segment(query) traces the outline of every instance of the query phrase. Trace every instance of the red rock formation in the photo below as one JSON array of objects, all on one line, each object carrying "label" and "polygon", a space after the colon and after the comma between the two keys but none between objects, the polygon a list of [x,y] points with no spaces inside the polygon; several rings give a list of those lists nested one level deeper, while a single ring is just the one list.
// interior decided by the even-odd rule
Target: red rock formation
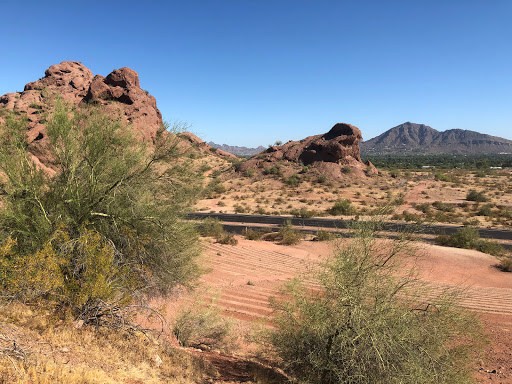
[{"label": "red rock formation", "polygon": [[70,104],[77,105],[86,102],[93,102],[103,105],[105,111],[119,115],[124,122],[130,124],[143,141],[151,141],[162,124],[162,116],[156,105],[156,99],[140,88],[138,73],[129,68],[123,68],[115,70],[106,77],[98,75],[93,77],[92,72],[81,63],[72,61],[67,61],[54,65],[45,71],[45,78],[27,84],[21,93],[9,93],[0,97],[0,109],[13,110],[20,114],[25,114],[28,120],[27,142],[32,143],[40,140],[42,146],[45,142],[46,133],[42,113],[51,98],[57,95]]},{"label": "red rock formation", "polygon": [[179,135],[186,140],[191,146],[195,147],[204,153],[211,153],[226,159],[236,159],[237,156],[225,151],[217,149],[211,146],[192,133],[188,132],[184,132]]},{"label": "red rock formation", "polygon": [[280,146],[273,146],[269,148],[264,152],[251,158],[239,167],[240,171],[244,172],[249,169],[265,169],[271,166],[271,163],[281,162],[308,165],[313,166],[317,171],[333,179],[338,180],[345,178],[344,168],[348,166],[357,174],[363,176],[368,167],[361,161],[360,154],[359,144],[362,139],[361,131],[356,127],[349,124],[339,123],[332,127],[330,131],[322,135],[311,136],[299,141],[292,141]]}]

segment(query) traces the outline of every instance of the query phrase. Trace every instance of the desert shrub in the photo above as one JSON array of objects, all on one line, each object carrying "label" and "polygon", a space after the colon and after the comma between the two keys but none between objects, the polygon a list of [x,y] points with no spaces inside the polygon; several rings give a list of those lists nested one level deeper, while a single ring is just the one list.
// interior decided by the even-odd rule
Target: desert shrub
[{"label": "desert shrub", "polygon": [[255,173],[254,169],[248,169],[247,171],[246,169],[245,176],[249,178],[253,177]]},{"label": "desert shrub", "polygon": [[[3,208],[0,214],[0,244],[11,244],[10,257],[2,262],[0,275],[5,277],[0,284],[3,296],[27,300],[49,298],[69,308],[75,316],[87,319],[94,302],[118,303],[118,298],[143,297],[142,292],[168,293],[178,284],[188,284],[198,276],[199,269],[195,261],[199,253],[195,228],[181,218],[198,196],[198,177],[179,148],[177,136],[163,127],[157,131],[153,146],[147,146],[134,138],[131,130],[111,116],[106,116],[93,106],[85,106],[78,111],[57,101],[46,125],[51,172],[44,171],[31,160],[26,141],[26,121],[11,115],[0,128],[0,168],[2,172]],[[18,274],[23,277],[14,285],[8,276]]]},{"label": "desert shrub", "polygon": [[346,174],[348,174],[352,173],[353,169],[352,171],[352,167],[351,167],[347,165],[348,166],[344,166],[342,169],[342,172]]},{"label": "desert shrub", "polygon": [[327,176],[323,174],[319,174],[321,175],[318,175],[317,180],[316,179],[317,183],[318,183],[322,184],[326,182],[327,180]]},{"label": "desert shrub", "polygon": [[441,211],[446,212],[454,212],[455,208],[452,205],[444,203],[440,201],[436,201],[432,203],[432,206]]},{"label": "desert shrub", "polygon": [[481,239],[476,228],[467,226],[459,229],[454,233],[450,235],[441,235],[435,238],[435,242],[440,245],[468,249],[473,249],[496,256],[503,255],[503,247],[499,244],[495,242]]},{"label": "desert shrub", "polygon": [[402,193],[398,193],[397,195],[393,196],[391,196],[389,204],[394,206],[398,206],[403,205],[405,201],[404,194]]},{"label": "desert shrub", "polygon": [[355,209],[352,205],[349,199],[342,199],[337,201],[336,201],[332,208],[329,209],[329,213],[333,215],[351,215],[355,214],[356,210]]},{"label": "desert shrub", "polygon": [[217,236],[216,237],[216,242],[222,244],[229,245],[233,245],[233,246],[238,244],[238,240],[234,237],[234,235],[225,231],[224,231]]},{"label": "desert shrub", "polygon": [[203,196],[210,199],[217,197],[223,193],[226,192],[226,188],[222,183],[217,177],[214,177],[203,190]]},{"label": "desert shrub", "polygon": [[487,204],[480,207],[477,213],[478,216],[491,216],[493,215],[492,208],[493,207],[491,204]]},{"label": "desert shrub", "polygon": [[217,218],[207,218],[201,222],[199,227],[200,231],[203,236],[213,237],[217,243],[225,244],[230,245],[234,245],[238,244],[238,240],[231,234],[225,231],[222,222]]},{"label": "desert shrub", "polygon": [[44,108],[40,105],[36,103],[32,103],[28,105],[30,106],[29,107],[34,109],[41,110]]},{"label": "desert shrub", "polygon": [[431,205],[427,203],[422,203],[420,204],[413,204],[413,207],[418,210],[426,214],[430,213],[431,211]]},{"label": "desert shrub", "polygon": [[201,349],[224,348],[230,345],[230,325],[220,314],[212,302],[209,306],[200,305],[194,305],[180,311],[172,327],[175,336],[181,346],[188,347],[192,347]]},{"label": "desert shrub", "polygon": [[475,190],[470,190],[467,195],[466,198],[466,200],[470,201],[481,202],[485,202],[489,201],[489,198],[485,196],[483,192],[478,192]]},{"label": "desert shrub", "polygon": [[217,218],[212,218],[208,217],[201,222],[200,227],[200,231],[203,236],[213,237],[217,237],[218,236],[224,231],[223,226],[219,219]]},{"label": "desert shrub", "polygon": [[512,272],[512,256],[506,256],[501,259],[499,265],[498,263],[498,268],[499,268],[505,272]]},{"label": "desert shrub", "polygon": [[269,175],[280,175],[281,171],[281,166],[278,164],[276,164],[271,167],[267,168],[263,171],[264,174]]},{"label": "desert shrub", "polygon": [[296,174],[292,174],[292,175],[284,179],[284,182],[288,185],[293,186],[295,187],[299,185],[300,181],[301,181],[299,176]]},{"label": "desert shrub", "polygon": [[263,236],[264,234],[268,233],[267,231],[263,230],[255,230],[250,228],[246,228],[243,232],[243,236],[248,240],[260,240]]},{"label": "desert shrub", "polygon": [[317,231],[317,232],[315,240],[320,241],[330,241],[335,239],[336,237],[337,236],[333,233],[325,230],[321,230],[321,229]]},{"label": "desert shrub", "polygon": [[441,173],[437,173],[434,175],[434,179],[438,181],[442,181],[446,182],[450,181],[450,178],[446,175]]},{"label": "desert shrub", "polygon": [[234,207],[235,214],[236,213],[246,213],[248,210],[249,209],[241,205],[237,204]]},{"label": "desert shrub", "polygon": [[[374,239],[374,229],[362,226],[358,231],[357,238],[340,249],[317,269],[288,283],[283,290],[284,299],[274,299],[271,303],[275,311],[274,328],[269,331],[267,340],[276,356],[282,361],[283,369],[299,383],[467,383],[472,382],[469,366],[473,361],[471,353],[478,348],[480,328],[474,315],[459,308],[454,294],[446,291],[425,302],[425,287],[413,285],[413,276],[400,277],[401,243],[396,241],[391,248],[383,249]],[[312,281],[316,289],[311,289]]]},{"label": "desert shrub", "polygon": [[294,245],[299,243],[303,238],[301,232],[297,229],[293,227],[290,221],[286,221],[280,228],[277,237],[281,244],[288,245]]},{"label": "desert shrub", "polygon": [[309,218],[313,217],[318,213],[314,210],[308,210],[307,208],[303,207],[299,209],[297,209],[291,210],[290,213],[291,214],[296,217],[303,218]]}]

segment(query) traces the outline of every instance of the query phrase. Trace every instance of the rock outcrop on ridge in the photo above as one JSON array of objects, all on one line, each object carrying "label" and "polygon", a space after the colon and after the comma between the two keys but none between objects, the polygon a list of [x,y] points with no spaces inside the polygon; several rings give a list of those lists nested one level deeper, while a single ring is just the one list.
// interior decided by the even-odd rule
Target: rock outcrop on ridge
[{"label": "rock outcrop on ridge", "polygon": [[313,167],[319,173],[323,174],[335,180],[340,180],[346,177],[348,167],[358,175],[363,176],[368,169],[373,175],[376,171],[375,167],[365,164],[361,162],[359,144],[362,139],[361,131],[357,127],[343,123],[338,123],[333,126],[330,131],[324,134],[308,137],[299,141],[290,141],[280,146],[272,146],[265,151],[253,157],[241,165],[239,170],[245,172],[250,169],[267,169],[278,163],[284,166],[293,164]]},{"label": "rock outcrop on ridge", "polygon": [[45,78],[26,84],[23,92],[9,93],[0,97],[0,109],[3,108],[14,111],[18,114],[25,114],[28,120],[27,142],[31,143],[40,140],[44,142],[46,136],[44,121],[42,113],[50,98],[59,95],[65,102],[76,105],[87,102],[97,103],[103,105],[106,111],[118,114],[125,123],[129,123],[142,139],[148,141],[152,139],[162,123],[162,116],[156,105],[156,99],[140,88],[138,73],[126,67],[115,70],[106,77],[99,75],[93,76],[92,72],[81,63],[74,61],[66,61],[56,65],[53,65],[45,71]]},{"label": "rock outcrop on ridge", "polygon": [[191,146],[197,149],[203,153],[214,154],[222,158],[229,159],[236,159],[237,156],[229,152],[224,151],[211,146],[211,145],[202,140],[194,134],[190,132],[184,132],[180,134],[180,137],[187,141]]}]

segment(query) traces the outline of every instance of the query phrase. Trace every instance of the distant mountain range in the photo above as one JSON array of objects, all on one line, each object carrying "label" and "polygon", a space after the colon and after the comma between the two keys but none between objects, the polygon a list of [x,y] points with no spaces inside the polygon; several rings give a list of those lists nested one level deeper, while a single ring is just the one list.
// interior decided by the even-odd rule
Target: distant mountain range
[{"label": "distant mountain range", "polygon": [[224,144],[220,145],[210,141],[208,144],[213,147],[224,151],[229,152],[235,155],[244,157],[248,156],[252,156],[261,152],[265,150],[266,148],[262,146],[260,146],[256,148],[251,148],[240,146],[232,146]]},{"label": "distant mountain range", "polygon": [[512,153],[512,141],[502,138],[467,130],[457,129],[446,130],[441,132],[423,124],[418,124],[407,122],[393,128],[374,138],[360,144],[361,154],[430,154],[443,153],[466,154],[485,154]]}]

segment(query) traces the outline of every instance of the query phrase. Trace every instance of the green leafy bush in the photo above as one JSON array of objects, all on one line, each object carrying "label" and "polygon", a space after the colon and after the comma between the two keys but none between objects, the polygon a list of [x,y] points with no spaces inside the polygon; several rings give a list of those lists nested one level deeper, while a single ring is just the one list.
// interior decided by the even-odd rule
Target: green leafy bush
[{"label": "green leafy bush", "polygon": [[440,201],[436,201],[432,203],[432,206],[441,211],[446,212],[454,212],[455,210],[455,209],[452,205],[444,203]]},{"label": "green leafy bush", "polygon": [[489,198],[485,196],[483,192],[478,192],[475,190],[470,190],[467,195],[466,198],[466,200],[470,201],[481,202],[485,202],[489,201]]},{"label": "green leafy bush", "polygon": [[231,234],[225,231],[223,225],[218,218],[205,218],[200,225],[200,230],[202,235],[215,238],[215,241],[222,244],[233,245],[238,244],[238,240]]},{"label": "green leafy bush", "polygon": [[259,240],[269,231],[261,230],[255,230],[250,228],[246,228],[243,233],[243,236],[248,240]]},{"label": "green leafy bush", "polygon": [[435,238],[435,242],[440,245],[468,249],[473,249],[496,256],[499,256],[503,254],[503,247],[499,244],[495,242],[481,239],[476,228],[467,226],[459,229],[454,233],[450,235],[441,235]]},{"label": "green leafy bush", "polygon": [[[284,289],[284,299],[273,299],[272,304],[275,311],[274,326],[269,332],[266,340],[282,363],[284,369],[296,382],[329,384],[354,383],[472,383],[469,365],[473,362],[471,352],[478,348],[480,331],[475,316],[457,307],[455,295],[446,291],[438,296],[426,296],[426,288],[413,285],[414,276],[399,277],[402,242],[395,243],[394,247],[385,249],[374,239],[374,228],[362,227],[358,231],[356,239],[340,249],[318,269],[292,281]],[[425,302],[425,297],[433,297]]]},{"label": "green leafy bush", "polygon": [[290,221],[286,221],[280,228],[277,237],[281,244],[288,245],[294,245],[300,243],[303,237],[299,230],[293,227]]},{"label": "green leafy bush", "polygon": [[281,166],[278,164],[277,164],[273,166],[265,169],[263,172],[264,174],[269,175],[280,175],[281,173]]},{"label": "green leafy bush", "polygon": [[[188,284],[198,276],[200,270],[195,261],[199,253],[195,227],[181,218],[197,197],[199,178],[187,164],[187,158],[179,149],[177,136],[163,127],[157,132],[152,146],[147,146],[134,138],[131,130],[111,116],[106,116],[93,106],[84,106],[79,111],[57,101],[47,123],[49,169],[44,170],[30,159],[29,151],[36,150],[26,143],[26,121],[12,114],[0,128],[0,168],[2,172],[3,208],[0,212],[0,243],[10,246],[9,255],[0,264],[0,288],[4,296],[22,300],[51,299],[61,306],[68,306],[73,315],[86,320],[92,312],[101,314],[100,305],[119,305],[135,297],[141,298],[150,292],[154,294],[170,292],[177,284]],[[13,281],[12,276],[19,276],[18,281]]]},{"label": "green leafy bush", "polygon": [[220,314],[218,310],[213,304],[206,306],[200,305],[192,305],[180,311],[173,325],[173,332],[180,345],[187,347],[191,347],[203,349],[225,349],[229,347],[231,343],[230,336],[230,325]]},{"label": "green leafy bush", "polygon": [[501,259],[499,264],[498,265],[499,268],[505,272],[512,272],[512,256],[506,256]]},{"label": "green leafy bush", "polygon": [[284,179],[284,182],[289,185],[295,187],[299,185],[301,180],[300,181],[300,177],[296,174],[292,174],[292,175]]},{"label": "green leafy bush", "polygon": [[342,199],[337,201],[336,201],[334,205],[329,211],[332,215],[354,215],[356,212],[355,208],[351,204],[350,200],[346,199]]}]

